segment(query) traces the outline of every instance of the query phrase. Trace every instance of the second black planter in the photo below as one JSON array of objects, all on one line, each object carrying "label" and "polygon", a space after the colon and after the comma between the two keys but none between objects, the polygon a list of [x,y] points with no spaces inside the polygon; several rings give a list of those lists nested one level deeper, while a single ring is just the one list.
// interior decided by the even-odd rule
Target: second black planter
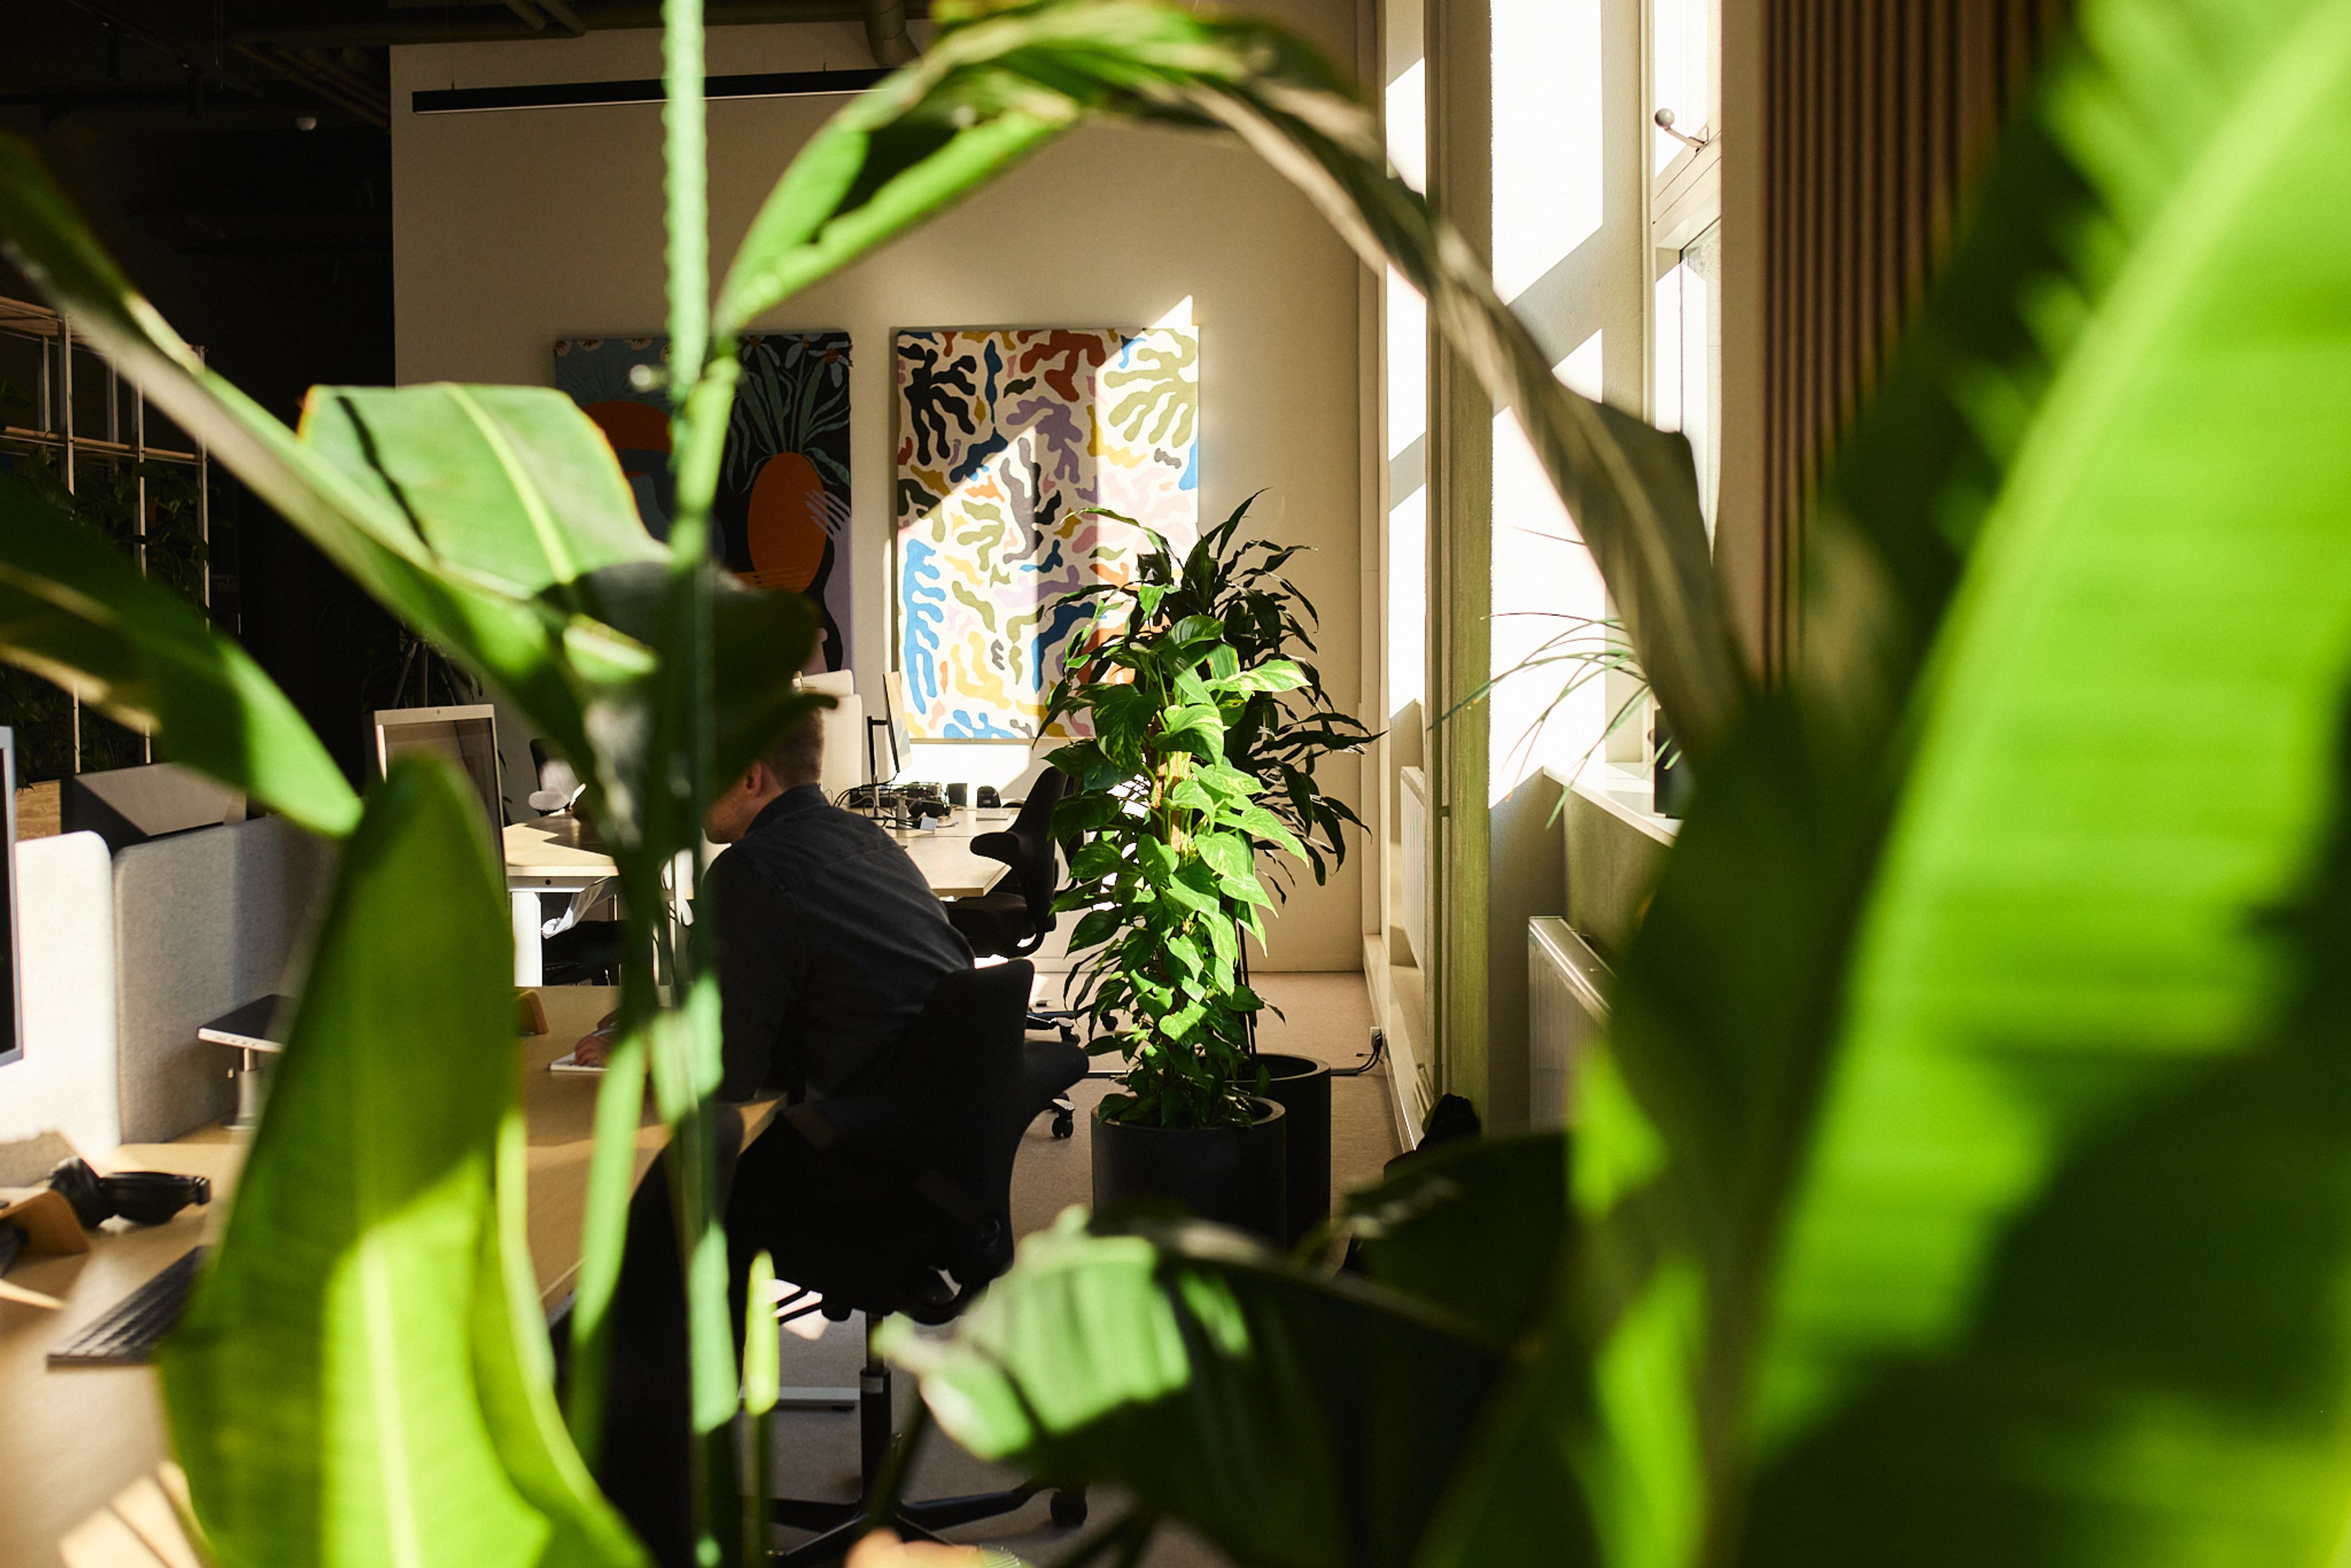
[{"label": "second black planter", "polygon": [[1281,1105],[1260,1098],[1257,1121],[1248,1128],[1185,1129],[1094,1119],[1092,1138],[1093,1205],[1098,1211],[1123,1198],[1146,1196],[1172,1199],[1199,1217],[1251,1230],[1279,1243],[1284,1239],[1287,1222],[1284,1152],[1287,1117]]},{"label": "second black planter", "polygon": [[1268,1080],[1262,1094],[1283,1107],[1285,1161],[1285,1243],[1295,1244],[1328,1216],[1331,1202],[1332,1074],[1328,1065],[1316,1060],[1290,1054],[1260,1052],[1256,1060],[1267,1071]]}]

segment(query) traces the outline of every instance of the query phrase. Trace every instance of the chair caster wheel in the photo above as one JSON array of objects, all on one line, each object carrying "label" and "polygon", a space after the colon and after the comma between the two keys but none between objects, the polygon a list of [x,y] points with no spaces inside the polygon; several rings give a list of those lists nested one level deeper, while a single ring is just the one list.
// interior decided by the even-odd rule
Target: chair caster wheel
[{"label": "chair caster wheel", "polygon": [[1081,1526],[1088,1518],[1088,1507],[1085,1491],[1081,1489],[1054,1490],[1049,1501],[1051,1522],[1058,1528],[1071,1529]]},{"label": "chair caster wheel", "polygon": [[1066,1140],[1074,1136],[1074,1112],[1056,1112],[1050,1125],[1050,1135],[1054,1140]]},{"label": "chair caster wheel", "polygon": [[1075,1047],[1078,1042],[1076,1032],[1073,1028],[1064,1025],[1059,1029],[1060,1041],[1066,1047]]}]

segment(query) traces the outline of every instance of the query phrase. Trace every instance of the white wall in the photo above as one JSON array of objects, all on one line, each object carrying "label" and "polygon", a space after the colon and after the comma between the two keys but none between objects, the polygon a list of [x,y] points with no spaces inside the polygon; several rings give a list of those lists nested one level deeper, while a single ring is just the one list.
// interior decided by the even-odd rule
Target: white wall
[{"label": "white wall", "polygon": [[24,1185],[37,1181],[64,1153],[56,1137],[86,1153],[104,1153],[122,1142],[117,1090],[115,928],[112,868],[106,844],[95,832],[82,832],[26,841],[16,845],[25,1051],[21,1059],[0,1069],[0,1185]]},{"label": "white wall", "polygon": [[[1202,335],[1203,522],[1219,519],[1254,490],[1268,490],[1251,515],[1266,537],[1315,546],[1296,576],[1325,614],[1322,665],[1334,701],[1353,708],[1360,695],[1358,265],[1314,212],[1249,153],[1228,142],[1173,131],[1098,127],[1081,131],[934,224],[780,308],[764,326],[847,329],[853,335],[854,663],[869,686],[886,666],[892,486],[890,348],[896,328],[1147,325],[1186,310]],[[557,337],[658,332],[664,320],[658,109],[649,106],[414,117],[407,108],[416,89],[657,76],[657,37],[631,31],[570,40],[405,47],[393,50],[394,258],[399,379],[548,383]],[[722,267],[778,173],[839,99],[718,101],[710,107],[714,268]],[[1353,861],[1327,889],[1307,885],[1275,925],[1273,967],[1353,969],[1360,965],[1358,884]],[[715,29],[708,68],[716,73],[870,65],[854,25]],[[1308,33],[1337,60],[1355,58],[1355,0],[1267,0],[1253,9]],[[1328,768],[1337,792],[1357,800],[1355,768],[1343,758]],[[1002,759],[974,758],[973,778],[992,778]]]}]

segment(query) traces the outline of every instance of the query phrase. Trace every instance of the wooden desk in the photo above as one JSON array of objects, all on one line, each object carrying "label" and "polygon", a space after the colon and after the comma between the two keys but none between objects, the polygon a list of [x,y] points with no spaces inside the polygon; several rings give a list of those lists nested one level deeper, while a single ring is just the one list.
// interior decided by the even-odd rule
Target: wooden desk
[{"label": "wooden desk", "polygon": [[585,827],[577,817],[559,816],[507,825],[502,835],[516,950],[515,979],[517,986],[537,987],[543,977],[541,893],[569,896],[617,874],[617,867],[611,856],[584,843]]},{"label": "wooden desk", "polygon": [[[580,828],[572,818],[556,818],[509,825],[503,831],[507,885],[513,892],[571,894],[616,873],[612,860],[601,852],[582,846]],[[937,897],[975,897],[992,890],[1009,870],[1004,863],[972,853],[968,843],[975,835],[1008,827],[1013,812],[992,813],[984,821],[968,809],[958,811],[947,825],[925,833],[892,833],[907,852]],[[518,918],[517,939],[523,938]]]},{"label": "wooden desk", "polygon": [[[109,1515],[109,1501],[153,1477],[167,1456],[164,1419],[153,1369],[141,1366],[48,1369],[45,1355],[197,1242],[212,1239],[225,1214],[249,1140],[214,1126],[166,1145],[127,1145],[92,1162],[105,1170],[159,1169],[209,1176],[214,1201],[157,1228],[131,1228],[111,1219],[81,1258],[27,1258],[9,1271],[9,1281],[64,1299],[61,1312],[0,1301],[0,1563],[11,1568],[55,1568],[63,1559],[59,1543],[72,1532],[78,1547],[123,1546],[120,1556],[77,1556],[77,1563],[177,1563],[152,1551],[142,1559],[130,1527]],[[543,1300],[552,1305],[569,1292],[577,1267],[599,1078],[544,1071],[616,1004],[615,990],[580,987],[542,990],[549,1032],[525,1040],[522,1051],[528,1151],[528,1226],[533,1265]],[[638,1133],[637,1166],[640,1176],[664,1142],[664,1130],[653,1123]],[[747,1108],[747,1127],[759,1127],[761,1107]]]},{"label": "wooden desk", "polygon": [[946,825],[926,832],[892,832],[892,836],[905,848],[936,896],[945,899],[977,897],[990,892],[1011,869],[1003,862],[973,853],[969,842],[977,834],[1002,831],[1009,826],[1013,813],[993,813],[984,821],[970,809],[957,810]]},{"label": "wooden desk", "polygon": [[582,823],[569,816],[547,818],[507,825],[502,834],[507,880],[511,887],[531,886],[542,891],[569,892],[618,873],[611,856],[587,844]]}]

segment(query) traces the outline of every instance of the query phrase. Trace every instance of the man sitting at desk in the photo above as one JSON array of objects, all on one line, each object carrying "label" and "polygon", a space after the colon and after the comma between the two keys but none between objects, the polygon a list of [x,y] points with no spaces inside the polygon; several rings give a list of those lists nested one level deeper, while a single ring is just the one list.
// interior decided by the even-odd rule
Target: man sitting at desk
[{"label": "man sitting at desk", "polygon": [[[714,921],[723,1019],[723,1101],[843,1095],[882,1073],[943,975],[972,967],[972,953],[904,849],[871,821],[829,805],[819,786],[823,727],[814,716],[755,763],[709,810],[705,832],[726,846],[704,876],[702,904]],[[686,1323],[664,1162],[648,1172],[632,1205],[627,1248],[614,1305],[610,1417],[599,1479],[665,1568],[692,1565]],[[811,1148],[792,1122],[780,1116],[734,1161],[725,1210],[737,1310],[748,1260],[812,1202]],[[611,1049],[601,1031],[580,1041],[579,1061],[598,1066]],[[720,1148],[730,1153],[739,1141],[739,1120],[730,1109],[721,1119]]]},{"label": "man sitting at desk", "polygon": [[[844,1093],[887,1058],[944,974],[972,967],[972,952],[902,846],[873,821],[828,804],[819,785],[824,731],[812,717],[754,763],[709,809],[705,831],[713,841],[731,847],[712,863],[704,880],[703,902],[714,918],[722,998],[725,1074],[720,1098],[737,1103],[777,1092],[791,1099]],[[611,1046],[601,1031],[580,1041],[580,1063],[601,1066]]]}]

